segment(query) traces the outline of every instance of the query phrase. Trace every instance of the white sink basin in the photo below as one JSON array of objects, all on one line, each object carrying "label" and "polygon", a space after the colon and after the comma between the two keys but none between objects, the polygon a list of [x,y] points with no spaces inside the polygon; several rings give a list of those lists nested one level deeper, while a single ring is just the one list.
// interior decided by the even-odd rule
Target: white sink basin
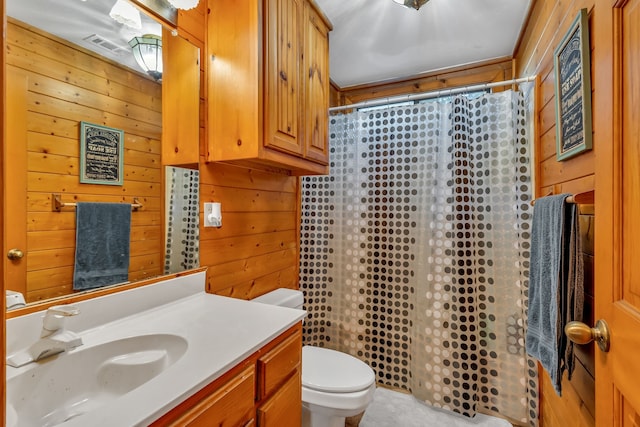
[{"label": "white sink basin", "polygon": [[[180,336],[169,334],[151,334],[116,340],[91,347],[80,347],[69,353],[65,353],[31,364],[29,369],[7,380],[7,426],[55,426],[94,410],[122,396],[154,378],[169,367],[184,355],[188,346],[187,341]],[[15,418],[13,424],[11,418]]]}]

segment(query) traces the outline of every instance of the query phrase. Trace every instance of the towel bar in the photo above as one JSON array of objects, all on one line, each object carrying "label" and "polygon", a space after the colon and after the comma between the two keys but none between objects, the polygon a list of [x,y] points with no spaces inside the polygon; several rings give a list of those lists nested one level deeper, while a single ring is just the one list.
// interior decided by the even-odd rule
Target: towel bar
[{"label": "towel bar", "polygon": [[[78,205],[75,203],[62,202],[60,194],[55,194],[55,192],[52,196],[52,211],[61,212],[61,209],[65,207],[74,207],[74,208]],[[132,211],[137,211],[143,207],[138,198],[134,197],[131,205]]]},{"label": "towel bar", "polygon": [[[566,203],[585,204],[594,204],[595,191],[588,191],[586,192],[580,193],[569,196],[566,199]],[[533,207],[537,199],[534,199],[530,203]],[[545,197],[553,195],[553,191],[542,197]]]}]

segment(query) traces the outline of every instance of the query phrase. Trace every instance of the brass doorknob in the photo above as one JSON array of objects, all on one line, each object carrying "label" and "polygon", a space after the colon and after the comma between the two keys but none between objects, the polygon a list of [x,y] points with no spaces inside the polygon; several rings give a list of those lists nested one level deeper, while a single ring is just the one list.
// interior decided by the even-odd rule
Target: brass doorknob
[{"label": "brass doorknob", "polygon": [[602,319],[597,321],[595,327],[591,328],[587,325],[581,322],[575,321],[569,322],[564,329],[566,336],[573,342],[579,344],[586,344],[595,341],[602,352],[608,352],[610,347],[610,333],[607,323]]},{"label": "brass doorknob", "polygon": [[18,260],[24,257],[24,252],[19,249],[14,248],[14,249],[9,250],[7,254],[7,258],[11,260]]}]

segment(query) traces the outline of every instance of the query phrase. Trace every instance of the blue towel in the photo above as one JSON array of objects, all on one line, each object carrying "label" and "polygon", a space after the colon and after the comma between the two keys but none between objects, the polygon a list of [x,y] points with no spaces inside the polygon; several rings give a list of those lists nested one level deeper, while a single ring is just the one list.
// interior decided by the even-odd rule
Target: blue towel
[{"label": "blue towel", "polygon": [[561,384],[563,372],[567,370],[570,379],[574,367],[573,344],[568,342],[564,334],[564,325],[570,320],[582,320],[583,298],[583,270],[577,207],[574,203],[564,203],[569,194],[539,198],[535,205],[532,226],[528,315],[528,325],[526,339],[526,349],[529,354],[539,360],[544,369],[548,372],[557,394],[561,396]]},{"label": "blue towel", "polygon": [[76,210],[76,245],[73,290],[80,290],[90,289],[128,281],[129,258],[130,248],[131,204],[118,203],[77,203]]}]

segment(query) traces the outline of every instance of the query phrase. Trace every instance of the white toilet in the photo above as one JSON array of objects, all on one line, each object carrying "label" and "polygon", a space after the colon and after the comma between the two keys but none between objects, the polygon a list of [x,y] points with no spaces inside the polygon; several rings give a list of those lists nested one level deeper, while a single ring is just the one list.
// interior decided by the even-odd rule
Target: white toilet
[{"label": "white toilet", "polygon": [[[304,346],[302,350],[302,400],[303,412],[302,427],[344,427],[346,417],[357,415],[363,412],[372,400],[375,390],[375,375],[373,371],[367,364],[348,354],[324,348],[309,346]],[[294,308],[302,309],[304,298],[301,291],[283,288],[268,293],[252,300],[257,302]]]}]

